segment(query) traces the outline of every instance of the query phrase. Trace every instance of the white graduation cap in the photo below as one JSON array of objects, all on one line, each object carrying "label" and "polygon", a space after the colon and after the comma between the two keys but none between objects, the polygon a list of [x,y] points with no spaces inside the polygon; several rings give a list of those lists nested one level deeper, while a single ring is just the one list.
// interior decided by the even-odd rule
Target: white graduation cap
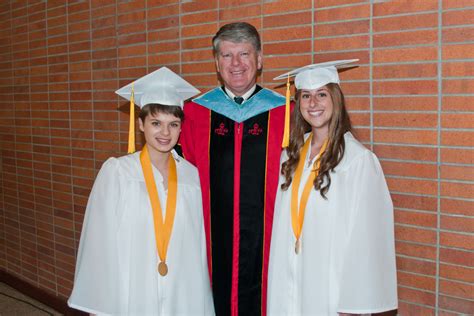
[{"label": "white graduation cap", "polygon": [[339,84],[340,82],[337,69],[350,66],[346,65],[357,61],[360,59],[351,59],[349,60],[339,60],[307,65],[303,67],[295,69],[274,78],[274,80],[281,80],[286,79],[289,77],[295,76],[295,85],[296,89],[317,89],[329,83],[335,83]]},{"label": "white graduation cap", "polygon": [[351,59],[349,60],[338,60],[313,64],[292,70],[276,77],[272,80],[280,80],[287,79],[286,103],[285,116],[284,136],[283,137],[282,147],[285,148],[289,145],[290,98],[291,97],[290,90],[290,77],[296,76],[294,81],[296,89],[311,89],[309,90],[317,89],[324,86],[329,83],[334,83],[339,84],[340,82],[337,68],[348,67],[348,64],[358,61],[360,59]]},{"label": "white graduation cap", "polygon": [[131,83],[115,91],[120,96],[130,101],[130,117],[129,128],[128,153],[135,153],[135,104],[142,108],[148,104],[159,104],[169,106],[179,106],[183,108],[184,101],[200,93],[201,92],[185,80],[166,67],[163,67],[142,77]]},{"label": "white graduation cap", "polygon": [[132,87],[133,89],[133,102],[141,108],[146,105],[153,103],[171,106],[183,106],[184,101],[200,93],[201,92],[185,80],[166,67],[161,68],[148,74],[125,86],[117,90],[116,93],[127,100],[132,100]]}]

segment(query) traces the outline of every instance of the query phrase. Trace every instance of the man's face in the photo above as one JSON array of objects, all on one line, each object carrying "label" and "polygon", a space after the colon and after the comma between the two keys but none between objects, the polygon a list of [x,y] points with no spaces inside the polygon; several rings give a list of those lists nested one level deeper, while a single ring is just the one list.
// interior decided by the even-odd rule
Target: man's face
[{"label": "man's face", "polygon": [[256,83],[257,72],[262,66],[262,57],[260,53],[256,51],[252,44],[248,42],[236,43],[228,41],[221,41],[219,45],[219,51],[216,56],[216,67],[222,78],[226,87],[232,91],[235,95],[240,96],[249,90]]}]

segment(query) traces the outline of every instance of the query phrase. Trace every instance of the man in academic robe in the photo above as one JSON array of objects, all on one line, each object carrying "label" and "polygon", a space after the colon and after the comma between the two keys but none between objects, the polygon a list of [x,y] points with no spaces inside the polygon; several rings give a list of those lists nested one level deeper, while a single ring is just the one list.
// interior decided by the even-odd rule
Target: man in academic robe
[{"label": "man in academic robe", "polygon": [[180,141],[185,158],[198,167],[203,197],[203,209],[207,242],[208,260],[215,306],[217,315],[265,315],[269,250],[275,198],[279,172],[279,161],[284,130],[285,108],[285,97],[256,84],[257,73],[262,67],[262,59],[260,38],[256,28],[247,23],[238,22],[225,25],[217,32],[212,41],[217,70],[224,84],[184,105],[185,116]]}]

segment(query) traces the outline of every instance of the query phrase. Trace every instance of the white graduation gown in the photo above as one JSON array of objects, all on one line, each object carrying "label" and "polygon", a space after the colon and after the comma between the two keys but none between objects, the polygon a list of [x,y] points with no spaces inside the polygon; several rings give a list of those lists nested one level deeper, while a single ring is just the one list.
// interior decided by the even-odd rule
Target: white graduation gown
[{"label": "white graduation gown", "polygon": [[[284,192],[280,187],[285,177],[281,176],[277,194],[270,254],[268,283],[268,315],[337,315],[337,313],[353,313],[360,314],[381,312],[397,308],[397,294],[394,237],[393,206],[381,167],[375,155],[356,140],[350,132],[344,135],[345,141],[345,153],[342,160],[331,175],[331,185],[327,194],[327,200],[323,199],[318,191],[312,190],[307,205],[301,237],[301,252],[295,255],[295,237],[292,229],[290,208],[292,186]],[[299,191],[300,198],[311,167],[308,167],[309,149]],[[281,163],[289,159],[284,151],[281,158]]]},{"label": "white graduation gown", "polygon": [[[77,261],[74,287],[68,302],[69,306],[89,313],[117,315],[214,315],[214,310],[207,266],[201,192],[197,169],[172,151],[176,163],[178,182],[177,206],[174,223],[167,254],[168,275],[162,277],[157,270],[159,260],[155,240],[152,210],[139,158],[139,152],[131,155],[108,159],[103,165],[98,175],[89,198],[84,221]],[[166,196],[161,175],[157,169],[153,167],[154,176],[162,209],[165,213]]]}]

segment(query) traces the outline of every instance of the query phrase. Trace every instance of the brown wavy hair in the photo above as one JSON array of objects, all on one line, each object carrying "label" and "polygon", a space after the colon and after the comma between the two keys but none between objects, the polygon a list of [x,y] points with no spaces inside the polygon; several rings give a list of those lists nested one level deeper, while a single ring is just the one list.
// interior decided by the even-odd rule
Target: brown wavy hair
[{"label": "brown wavy hair", "polygon": [[[340,162],[345,152],[345,147],[344,134],[352,129],[350,119],[345,104],[344,96],[338,84],[330,83],[326,85],[333,103],[333,113],[329,123],[328,142],[327,148],[321,157],[320,170],[318,175],[314,181],[314,188],[320,191],[321,196],[326,199],[326,195],[331,185],[331,178],[330,174]],[[304,120],[300,110],[300,102],[301,90],[296,92],[296,105],[292,114],[292,121],[290,135],[290,143],[287,152],[289,159],[283,163],[281,172],[285,178],[285,182],[281,185],[281,189],[285,191],[290,187],[297,165],[300,159],[300,152],[304,143],[304,134],[311,130],[311,126]]]}]

